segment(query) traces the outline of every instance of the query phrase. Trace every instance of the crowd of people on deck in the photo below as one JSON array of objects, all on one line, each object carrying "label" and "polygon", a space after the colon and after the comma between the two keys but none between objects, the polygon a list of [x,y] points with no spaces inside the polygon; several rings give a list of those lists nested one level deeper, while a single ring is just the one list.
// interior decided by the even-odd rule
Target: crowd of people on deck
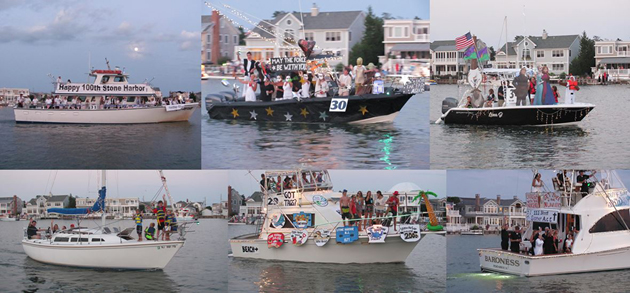
[{"label": "crowd of people on deck", "polygon": [[572,226],[563,240],[559,235],[559,231],[548,226],[544,228],[540,226],[536,229],[532,231],[530,238],[525,240],[530,242],[531,245],[528,251],[521,251],[522,232],[519,226],[515,226],[514,230],[510,230],[508,225],[504,224],[501,230],[501,249],[515,253],[522,253],[532,255],[549,255],[561,253],[572,253],[575,236],[580,232]]},{"label": "crowd of people on deck", "polygon": [[[576,178],[576,182],[573,184],[574,188],[572,191],[579,192],[584,196],[588,194],[590,186],[589,180],[594,177],[597,171],[592,171],[587,175],[584,170],[579,170]],[[562,172],[558,172],[552,180],[554,183],[554,190],[567,191],[571,191],[566,189],[570,184],[571,180],[567,174],[567,170],[563,170]],[[532,185],[531,192],[545,192],[543,179],[540,173],[536,173],[532,181]]]},{"label": "crowd of people on deck", "polygon": [[17,100],[17,108],[46,109],[74,109],[78,110],[85,109],[115,109],[138,108],[152,107],[156,106],[184,104],[190,102],[182,97],[174,98],[172,97],[160,99],[152,97],[141,97],[135,98],[131,101],[124,97],[114,96],[106,96],[100,97],[90,96],[86,97],[72,96],[63,96],[55,95],[45,96],[41,101],[36,97],[29,98],[20,94]]},{"label": "crowd of people on deck", "polygon": [[[333,75],[308,71],[281,72],[273,79],[270,67],[265,62],[253,60],[251,52],[247,52],[247,58],[242,60],[242,68],[243,78],[236,76],[236,70],[232,76],[239,82],[243,84],[241,94],[247,102],[253,102],[259,100],[265,102],[276,100],[285,100],[297,98],[303,99],[310,98],[322,98],[332,96],[349,96],[354,85],[355,95],[370,94],[384,94],[384,88],[380,70],[370,63],[367,67],[363,65],[363,59],[358,57],[356,66],[349,65],[343,68],[343,73],[337,77]],[[336,86],[332,87],[329,81],[336,81]]]},{"label": "crowd of people on deck", "polygon": [[[153,209],[146,209],[156,216],[156,223],[152,222],[145,228],[143,226],[143,221],[144,213],[138,208],[133,218],[137,235],[137,241],[150,240],[159,241],[157,240],[170,241],[171,234],[178,233],[178,228],[179,226],[176,215],[172,210],[167,210],[166,205],[166,199],[163,195],[163,200],[159,200]],[[57,223],[53,225],[53,221],[51,221],[51,226],[46,228],[38,228],[35,220],[31,219],[27,229],[27,239],[43,239],[51,237],[54,234],[58,232],[66,232],[71,233],[76,229],[74,224],[71,224],[69,229],[65,225],[60,229]]]},{"label": "crowd of people on deck", "polygon": [[[496,100],[498,108],[505,106],[507,88],[511,90],[516,98],[516,106],[535,105],[555,105],[559,103],[560,95],[556,86],[552,86],[550,82],[551,77],[547,66],[541,66],[533,76],[528,76],[526,67],[522,67],[518,75],[514,78],[512,82],[505,80],[501,81],[495,96],[494,89],[490,89],[488,94],[484,100],[479,91],[474,91],[471,96],[467,96],[465,107],[469,108],[492,107]],[[574,76],[570,76],[563,84],[567,86],[564,104],[574,104],[575,100],[575,91],[579,90],[578,84]]]},{"label": "crowd of people on deck", "polygon": [[376,191],[376,196],[374,197],[371,191],[367,191],[365,195],[360,191],[348,197],[347,190],[344,189],[341,197],[339,201],[339,205],[341,213],[342,221],[344,221],[344,226],[357,226],[359,231],[366,230],[370,225],[379,224],[385,226],[391,226],[392,222],[394,231],[397,231],[397,219],[399,216],[399,208],[400,200],[398,191],[394,191],[392,195],[387,198],[383,195],[381,191]]}]

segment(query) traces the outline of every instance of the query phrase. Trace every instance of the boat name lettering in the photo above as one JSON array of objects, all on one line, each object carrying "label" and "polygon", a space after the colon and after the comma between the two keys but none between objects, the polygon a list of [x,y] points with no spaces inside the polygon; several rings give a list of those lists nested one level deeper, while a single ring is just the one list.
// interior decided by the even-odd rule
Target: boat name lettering
[{"label": "boat name lettering", "polygon": [[269,198],[268,199],[268,203],[266,204],[271,205],[278,205],[279,200],[278,199],[277,197],[271,197]]},{"label": "boat name lettering", "polygon": [[176,245],[160,245],[162,246],[157,246],[157,248],[158,250],[163,249],[177,248],[176,247]]},{"label": "boat name lettering", "polygon": [[502,118],[503,114],[502,112],[495,113],[491,112],[489,114],[488,112],[488,117],[493,118]]},{"label": "boat name lettering", "polygon": [[258,248],[253,246],[242,246],[242,252],[245,253],[256,253],[258,252]]},{"label": "boat name lettering", "polygon": [[67,83],[65,84],[59,83],[57,87],[57,91],[78,93],[81,92],[144,92],[148,92],[148,88],[144,85],[110,85],[88,84],[73,84]]},{"label": "boat name lettering", "polygon": [[492,256],[485,256],[485,261],[490,262],[496,263],[498,264],[502,264],[510,266],[519,267],[520,265],[520,261],[518,260],[511,259],[507,258],[503,258]]}]

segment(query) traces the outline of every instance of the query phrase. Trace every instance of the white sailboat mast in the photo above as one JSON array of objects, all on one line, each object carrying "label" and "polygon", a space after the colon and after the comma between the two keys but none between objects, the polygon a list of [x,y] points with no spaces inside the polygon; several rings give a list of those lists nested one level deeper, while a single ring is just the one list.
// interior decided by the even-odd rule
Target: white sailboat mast
[{"label": "white sailboat mast", "polygon": [[166,182],[166,178],[164,175],[162,170],[159,170],[159,172],[163,186],[169,201],[170,201],[172,209],[175,214],[175,216],[179,216],[179,212],[176,210],[174,202],[172,198]]}]

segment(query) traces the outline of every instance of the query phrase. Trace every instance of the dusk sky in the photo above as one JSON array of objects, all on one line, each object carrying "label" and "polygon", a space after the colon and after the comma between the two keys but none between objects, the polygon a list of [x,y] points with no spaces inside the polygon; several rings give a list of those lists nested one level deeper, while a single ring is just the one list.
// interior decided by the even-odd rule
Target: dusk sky
[{"label": "dusk sky", "polygon": [[[365,192],[370,190],[374,193],[378,190],[385,192],[398,183],[409,182],[414,183],[424,190],[434,191],[440,197],[444,197],[446,193],[446,172],[441,170],[329,170],[335,192],[345,189],[352,193],[359,191]],[[229,170],[229,184],[240,193],[248,197],[255,191],[260,191],[259,185],[260,175],[265,171],[257,170],[250,170],[253,177],[248,174],[249,170]]]},{"label": "dusk sky", "polygon": [[[525,200],[525,193],[530,192],[534,173],[532,170],[449,170],[447,173],[447,188],[448,196],[469,197],[475,197],[475,194],[480,194],[481,197],[494,198],[499,194],[504,198],[511,198],[516,194],[521,200]],[[558,174],[552,170],[538,170],[542,177],[545,186],[549,189],[553,189],[551,178]],[[630,185],[630,170],[618,170],[617,173],[626,186]],[[586,174],[590,174],[587,170]]]},{"label": "dusk sky", "polygon": [[[0,170],[0,197],[6,197],[17,195],[23,200],[27,201],[39,195],[52,193],[56,195],[67,195],[71,193],[74,196],[96,198],[100,180],[100,171],[90,170],[63,170],[59,171],[41,170],[20,170],[14,171]],[[207,204],[218,203],[222,194],[224,201],[227,197],[227,175],[226,171],[190,170],[165,170],[164,175],[167,179],[167,184],[172,197],[176,201],[197,201],[201,202],[206,198]],[[154,170],[113,170],[107,172],[107,198],[126,197],[137,197],[141,200],[150,201],[162,185],[158,171]],[[163,193],[159,195],[160,199]]]},{"label": "dusk sky", "polygon": [[554,1],[540,0],[518,1],[502,1],[480,0],[474,2],[462,0],[431,0],[431,40],[453,40],[469,31],[485,41],[490,46],[499,47],[499,37],[501,46],[505,43],[505,30],[501,34],[504,18],[508,16],[508,38],[511,42],[516,35],[528,35],[541,36],[544,28],[549,35],[560,35],[581,34],[584,30],[590,38],[596,35],[604,39],[630,39],[627,17],[622,17],[621,12],[630,12],[630,1],[605,0],[593,1],[580,0],[570,1]]},{"label": "dusk sky", "polygon": [[[429,19],[429,0],[396,0],[394,5],[388,1],[373,0],[355,1],[322,0],[316,1],[301,1],[302,12],[309,12],[314,2],[316,3],[320,12],[341,11],[354,11],[358,10],[367,11],[368,6],[372,6],[373,12],[378,16],[382,16],[382,13],[386,12],[390,13],[393,17],[408,19],[412,19],[416,16],[422,19]],[[300,1],[290,0],[248,0],[226,1],[202,1],[202,3],[207,2],[227,13],[227,15],[245,27],[252,29],[253,25],[237,17],[233,17],[228,10],[223,10],[222,4],[227,4],[237,9],[242,12],[249,14],[248,18],[256,23],[261,19],[270,19],[274,11],[300,11]],[[203,12],[204,16],[211,14],[211,9],[206,7]]]},{"label": "dusk sky", "polygon": [[104,1],[57,0],[48,1],[0,0],[0,65],[0,87],[17,87],[39,92],[51,92],[52,86],[48,73],[77,82],[87,82],[88,62],[91,55],[91,66],[97,69],[106,69],[105,58],[109,59],[111,66],[125,67],[132,83],[141,83],[147,78],[164,92],[179,90],[188,91],[200,91],[199,73],[200,67],[200,17],[202,8],[199,2],[158,0],[124,1],[120,0]]}]

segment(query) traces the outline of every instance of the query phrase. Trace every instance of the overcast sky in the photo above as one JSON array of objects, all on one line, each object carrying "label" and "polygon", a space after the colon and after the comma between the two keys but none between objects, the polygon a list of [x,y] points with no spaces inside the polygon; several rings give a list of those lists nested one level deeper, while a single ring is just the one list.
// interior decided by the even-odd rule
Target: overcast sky
[{"label": "overcast sky", "polygon": [[[531,170],[449,170],[447,173],[447,188],[448,196],[469,197],[475,197],[475,194],[480,194],[481,197],[492,198],[496,198],[496,195],[500,195],[504,198],[511,198],[515,195],[525,201],[525,193],[530,192],[534,172]],[[553,189],[551,178],[557,174],[554,170],[538,170],[542,178],[545,185],[548,189]],[[626,186],[630,185],[630,170],[618,170],[617,173]]]},{"label": "overcast sky", "polygon": [[511,42],[516,35],[528,35],[541,36],[544,28],[551,35],[560,35],[581,34],[584,30],[589,37],[596,35],[604,39],[617,39],[630,40],[630,34],[627,14],[630,10],[630,1],[607,0],[589,1],[584,0],[564,1],[535,0],[521,1],[501,1],[479,0],[474,1],[460,0],[431,0],[431,40],[453,40],[469,31],[485,41],[488,45],[497,48],[501,36],[501,45],[505,43],[505,31],[501,33],[504,17],[508,16],[508,38]]},{"label": "overcast sky", "polygon": [[[351,193],[358,191],[365,193],[370,190],[374,193],[378,190],[385,192],[398,183],[409,182],[414,183],[424,190],[434,191],[440,197],[444,197],[446,193],[446,172],[439,170],[337,170],[329,170],[335,192],[346,189]],[[259,191],[260,174],[265,172],[257,169],[250,172],[254,176],[249,175],[247,170],[229,170],[229,184],[239,192],[247,197],[251,195],[254,191]]]},{"label": "overcast sky", "polygon": [[[352,1],[326,0],[310,1],[306,0],[267,0],[207,1],[201,0],[202,3],[207,2],[218,8],[225,13],[231,18],[247,28],[252,28],[253,25],[239,18],[233,16],[220,4],[227,4],[235,8],[244,13],[248,13],[247,17],[255,23],[262,19],[271,19],[274,11],[300,11],[300,1],[302,7],[301,11],[309,13],[313,3],[316,3],[320,12],[341,11],[354,11],[358,10],[367,11],[368,6],[372,6],[374,14],[381,16],[383,12],[388,12],[394,17],[398,17],[406,19],[412,19],[416,16],[422,19],[429,19],[429,0],[395,0],[395,6],[390,1],[374,0]],[[206,8],[203,12],[204,15],[210,15],[212,10],[206,6]]]},{"label": "overcast sky", "polygon": [[[17,195],[26,202],[37,195],[52,193],[56,195],[67,195],[71,193],[74,196],[96,198],[100,180],[100,172],[92,170],[64,170],[60,171],[38,170],[20,170],[14,171],[0,170],[0,197],[6,197]],[[219,201],[222,194],[224,201],[227,197],[227,173],[223,171],[189,170],[165,170],[164,174],[167,179],[167,184],[172,197],[176,201],[184,201],[188,200],[201,202],[206,198],[208,206]],[[150,201],[162,185],[158,171],[152,170],[116,170],[107,172],[107,198],[126,197],[137,197],[141,200]]]},{"label": "overcast sky", "polygon": [[138,83],[155,78],[152,84],[161,88],[163,92],[179,90],[196,91],[200,89],[199,71],[200,67],[200,17],[202,8],[199,2],[193,1],[147,0],[125,1],[121,0],[99,1],[61,0],[38,1],[16,0],[0,0],[0,87],[18,87],[40,92],[50,92],[52,88],[48,74],[59,75],[65,80],[70,79],[74,82],[86,82],[88,70],[88,59],[91,54],[91,65],[96,69],[106,69],[105,58],[109,58],[111,66],[125,67],[131,82]]}]

